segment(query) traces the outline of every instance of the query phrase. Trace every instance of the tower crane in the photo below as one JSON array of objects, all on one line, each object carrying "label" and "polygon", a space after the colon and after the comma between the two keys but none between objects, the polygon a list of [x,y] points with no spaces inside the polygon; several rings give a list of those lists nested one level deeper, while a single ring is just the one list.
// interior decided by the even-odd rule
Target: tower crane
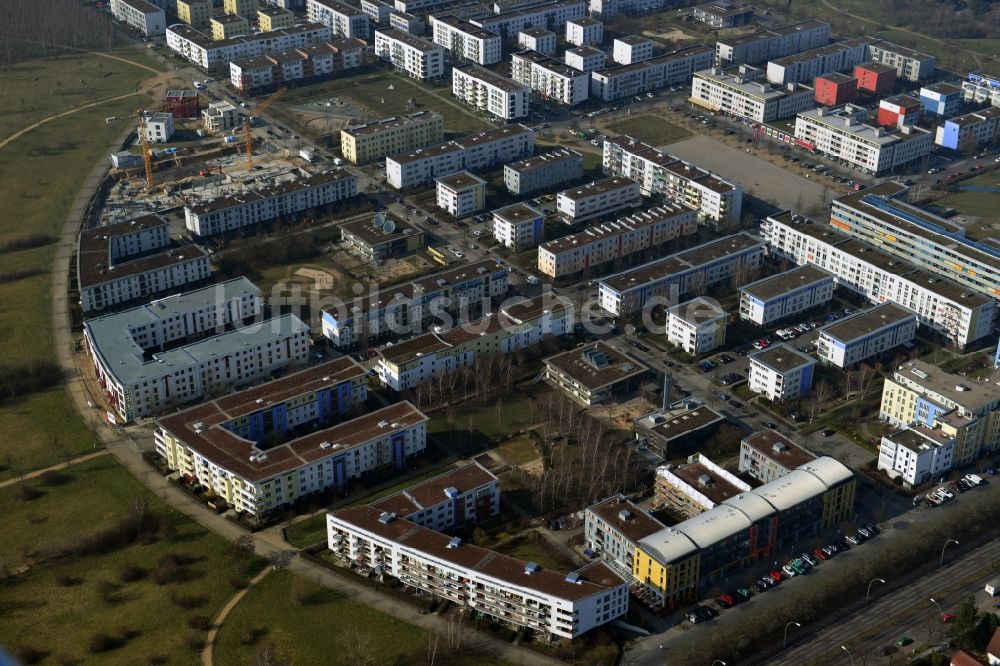
[{"label": "tower crane", "polygon": [[142,148],[142,153],[145,171],[145,176],[147,185],[150,189],[154,187],[154,182],[152,170],[152,155],[148,139],[146,118],[144,112],[140,109],[138,113],[140,119],[138,131]]},{"label": "tower crane", "polygon": [[252,122],[253,117],[260,116],[266,108],[270,106],[275,100],[287,91],[287,86],[281,88],[271,95],[264,101],[258,105],[253,114],[248,114],[244,125],[246,157],[248,170],[253,168],[252,145],[253,147]]}]

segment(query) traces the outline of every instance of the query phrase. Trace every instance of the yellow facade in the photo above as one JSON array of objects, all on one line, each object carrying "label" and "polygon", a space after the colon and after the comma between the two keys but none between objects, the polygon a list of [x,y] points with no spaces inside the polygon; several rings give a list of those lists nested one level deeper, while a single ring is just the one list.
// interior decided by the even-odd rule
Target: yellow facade
[{"label": "yellow facade", "polygon": [[662,596],[666,605],[674,605],[681,603],[694,596],[697,592],[700,575],[700,554],[696,553],[681,561],[665,565],[644,551],[641,547],[637,547],[633,559],[633,575],[635,579]]},{"label": "yellow facade", "polygon": [[280,29],[293,27],[294,23],[294,14],[287,9],[270,7],[263,10],[258,10],[257,15],[258,27],[261,32],[268,32]]},{"label": "yellow facade", "polygon": [[228,39],[249,34],[249,22],[241,16],[226,16],[211,19],[212,40],[219,40]]},{"label": "yellow facade", "polygon": [[823,525],[824,529],[832,528],[852,518],[854,514],[854,505],[856,490],[856,481],[852,478],[850,481],[825,493],[823,500]]},{"label": "yellow facade", "polygon": [[915,422],[916,401],[920,394],[888,378],[884,382],[880,412],[886,417],[898,423],[911,423]]},{"label": "yellow facade", "polygon": [[177,12],[180,20],[194,28],[201,30],[209,27],[213,11],[210,0],[177,0]]},{"label": "yellow facade", "polygon": [[224,13],[228,15],[239,15],[245,17],[254,16],[258,10],[258,0],[224,0]]},{"label": "yellow facade", "polygon": [[408,117],[401,122],[372,125],[371,129],[349,128],[341,131],[341,152],[345,160],[353,164],[361,164],[443,141],[443,117],[435,112],[425,112],[418,118]]}]

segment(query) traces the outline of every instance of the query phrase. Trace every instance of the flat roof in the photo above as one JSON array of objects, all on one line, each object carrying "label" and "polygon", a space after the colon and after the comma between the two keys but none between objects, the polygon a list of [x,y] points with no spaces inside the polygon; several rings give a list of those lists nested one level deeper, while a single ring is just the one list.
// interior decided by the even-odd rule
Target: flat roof
[{"label": "flat roof", "polygon": [[765,457],[780,464],[787,469],[795,469],[815,459],[815,455],[800,446],[787,437],[772,429],[760,430],[740,440],[742,444],[756,451]]},{"label": "flat roof", "polygon": [[943,82],[922,86],[921,91],[926,90],[942,94],[949,95],[961,94],[963,92],[961,86]]},{"label": "flat roof", "polygon": [[293,16],[293,12],[287,9],[280,7],[268,6],[270,7],[258,8],[257,13],[262,14],[271,18],[285,16]]},{"label": "flat roof", "polygon": [[601,21],[591,17],[581,17],[581,18],[568,19],[567,24],[571,24],[583,27],[598,25],[603,25]]},{"label": "flat roof", "polygon": [[861,69],[878,73],[897,72],[896,67],[873,61],[869,61],[855,66],[856,69],[860,68]]},{"label": "flat roof", "polygon": [[635,46],[647,43],[652,43],[651,39],[635,35],[625,35],[627,36],[615,37],[613,42],[618,42],[628,46]]},{"label": "flat roof", "polygon": [[137,10],[147,14],[162,12],[163,10],[159,7],[146,0],[120,0],[124,3]]},{"label": "flat roof", "polygon": [[211,17],[211,21],[224,25],[229,24],[247,24],[249,23],[247,19],[237,14],[227,14],[223,15],[219,15]]},{"label": "flat roof", "polygon": [[870,44],[877,40],[870,37],[858,37],[818,47],[772,60],[769,62],[781,66],[787,66],[795,63],[806,62],[825,56],[844,52],[859,46]]},{"label": "flat roof", "polygon": [[728,314],[715,301],[701,297],[697,297],[669,308],[668,313],[677,317],[690,324],[697,325],[726,318]]},{"label": "flat roof", "polygon": [[197,98],[198,94],[197,90],[179,89],[175,90],[168,90],[165,96],[167,99],[176,98]]},{"label": "flat roof", "polygon": [[528,86],[519,83],[509,78],[500,75],[476,64],[457,65],[452,69],[455,71],[460,71],[481,81],[507,92],[515,92],[529,90]]},{"label": "flat roof", "polygon": [[[872,126],[863,121],[859,122],[850,107],[861,108],[849,104],[839,107],[826,108],[820,107],[798,113],[796,117],[806,119],[836,133],[845,134],[870,144],[874,144],[881,148],[902,141],[906,141],[929,132],[919,126],[905,125],[906,131],[900,129],[891,131],[881,126]],[[844,120],[851,120],[850,124],[845,124]]]},{"label": "flat roof", "polygon": [[565,53],[572,53],[584,58],[595,55],[607,56],[602,50],[589,46],[579,46],[571,49],[567,49]]},{"label": "flat roof", "polygon": [[498,481],[497,477],[476,462],[472,462],[456,469],[451,470],[370,504],[374,508],[402,517],[441,503],[451,499],[447,491],[456,490],[463,494],[488,484]]},{"label": "flat roof", "polygon": [[892,104],[906,108],[918,107],[921,105],[921,101],[917,98],[907,94],[898,94],[883,98],[879,104],[885,103]]},{"label": "flat roof", "polygon": [[661,530],[665,527],[662,523],[621,495],[619,495],[587,507],[587,511],[594,514],[629,540],[634,543]]},{"label": "flat roof", "polygon": [[441,46],[402,30],[395,28],[390,28],[375,31],[376,35],[380,34],[389,39],[399,42],[424,53],[444,50]]},{"label": "flat roof", "polygon": [[[763,78],[752,79],[746,78],[745,72],[740,72],[742,65],[718,71],[714,68],[705,69],[695,72],[694,76],[700,79],[710,81],[714,84],[737,92],[741,95],[763,101],[784,97],[803,92],[811,89],[797,82],[786,85],[776,85]],[[788,89],[788,85],[793,85],[792,91]],[[761,71],[755,67],[755,71]]]},{"label": "flat roof", "polygon": [[439,184],[456,191],[463,190],[473,187],[480,186],[485,186],[486,181],[467,171],[461,171],[456,173],[436,178],[435,181]]},{"label": "flat roof", "polygon": [[916,315],[913,311],[890,302],[886,302],[871,308],[857,312],[849,316],[821,327],[818,333],[845,343],[867,336],[883,328],[912,318],[916,321]]},{"label": "flat roof", "polygon": [[675,217],[693,215],[695,210],[684,205],[670,202],[665,202],[652,208],[638,212],[616,220],[611,220],[595,224],[591,224],[583,231],[542,243],[539,247],[553,254],[557,254],[600,241],[606,238],[628,234],[633,231],[644,229]]},{"label": "flat roof", "polygon": [[385,225],[377,226],[370,220],[359,220],[345,223],[340,225],[342,234],[348,234],[359,240],[370,247],[376,247],[385,243],[390,243],[406,236],[415,236],[422,235],[423,231],[418,227],[409,224],[399,217],[391,213],[383,213],[384,222],[392,221],[395,230],[387,234]]},{"label": "flat roof", "polygon": [[518,203],[495,210],[492,213],[494,217],[514,224],[526,222],[543,216],[543,214],[529,205],[522,203]]},{"label": "flat roof", "polygon": [[827,24],[821,21],[811,19],[794,23],[768,30],[763,30],[743,35],[735,36],[724,40],[719,40],[719,43],[725,46],[736,46],[755,43],[760,41],[772,39],[797,32],[814,29]]},{"label": "flat roof", "polygon": [[341,132],[353,136],[373,135],[391,131],[399,127],[413,124],[431,122],[437,119],[441,121],[442,117],[438,112],[431,110],[424,110],[405,115],[390,117],[370,122],[362,125],[343,128]]},{"label": "flat roof", "polygon": [[349,16],[356,16],[364,13],[362,10],[347,3],[339,0],[313,0],[316,2],[338,13]]},{"label": "flat roof", "polygon": [[[627,380],[647,372],[648,368],[641,362],[627,354],[612,347],[601,341],[593,343],[564,352],[553,355],[543,359],[544,364],[569,377],[588,390],[592,391]],[[606,359],[606,364],[600,365],[593,363],[588,356]]]},{"label": "flat roof", "polygon": [[818,79],[823,79],[836,84],[844,84],[852,82],[856,82],[856,78],[852,76],[838,72],[832,72],[815,77]]},{"label": "flat roof", "polygon": [[787,344],[781,343],[750,354],[749,358],[780,374],[784,374],[801,367],[816,364],[816,359],[795,349]]},{"label": "flat roof", "polygon": [[726,0],[717,0],[714,2],[710,2],[696,6],[695,9],[708,14],[712,14],[718,16],[734,16],[754,11],[754,6],[740,2],[730,2]]},{"label": "flat roof", "polygon": [[521,173],[525,173],[552,163],[567,160],[582,161],[582,155],[574,150],[566,148],[561,148],[544,153],[539,154],[510,163],[505,165],[505,170],[509,169]]},{"label": "flat roof", "polygon": [[523,34],[530,37],[537,38],[541,38],[551,36],[555,37],[555,32],[549,30],[544,28],[536,27],[532,27],[519,31],[519,34]]},{"label": "flat roof", "polygon": [[748,486],[741,488],[722,476],[714,469],[700,462],[694,462],[673,467],[670,472],[705,496],[714,504],[719,504],[741,493],[750,490]]},{"label": "flat roof", "polygon": [[705,405],[690,408],[682,408],[665,411],[656,411],[635,420],[635,424],[642,430],[653,433],[666,443],[722,421],[725,418]]},{"label": "flat roof", "polygon": [[533,134],[533,130],[521,124],[512,124],[471,135],[425,148],[420,148],[388,157],[387,159],[400,164],[414,162],[431,157],[435,157],[459,150],[463,150],[495,141],[503,140],[505,138],[522,134]]},{"label": "flat roof", "polygon": [[554,74],[568,78],[586,77],[588,75],[567,65],[563,62],[531,50],[524,50],[512,54],[512,60],[518,59],[530,62],[543,68]]},{"label": "flat roof", "polygon": [[918,59],[936,59],[932,55],[893,43],[881,40],[878,40],[872,45],[878,48],[907,57]]},{"label": "flat roof", "polygon": [[623,189],[636,189],[638,193],[639,184],[632,180],[621,176],[614,176],[597,181],[594,181],[589,184],[566,190],[559,192],[558,196],[566,198],[575,201],[601,195],[613,191]]},{"label": "flat roof", "polygon": [[442,23],[473,37],[483,40],[500,40],[500,36],[495,33],[488,31],[477,25],[465,19],[449,14],[442,15],[434,15],[433,21]]},{"label": "flat roof", "polygon": [[919,360],[913,360],[900,365],[894,374],[894,378],[902,378],[920,385],[926,390],[939,395],[952,403],[973,411],[985,406],[1000,402],[1000,382],[995,381],[995,377],[988,380],[977,381],[964,376],[946,372],[937,367]]},{"label": "flat roof", "polygon": [[833,275],[827,271],[812,264],[806,264],[775,275],[763,278],[739,288],[741,292],[765,302],[790,293],[796,290],[822,282],[833,281]]},{"label": "flat roof", "polygon": [[933,429],[920,425],[905,427],[883,436],[884,438],[917,454],[921,452],[953,442],[953,438],[947,436],[940,428]]},{"label": "flat roof", "polygon": [[198,216],[253,202],[260,201],[272,197],[282,196],[294,192],[322,185],[339,180],[355,178],[354,174],[344,169],[337,168],[332,170],[285,181],[272,185],[267,185],[253,189],[248,188],[237,194],[221,196],[207,201],[186,206],[186,209]]}]

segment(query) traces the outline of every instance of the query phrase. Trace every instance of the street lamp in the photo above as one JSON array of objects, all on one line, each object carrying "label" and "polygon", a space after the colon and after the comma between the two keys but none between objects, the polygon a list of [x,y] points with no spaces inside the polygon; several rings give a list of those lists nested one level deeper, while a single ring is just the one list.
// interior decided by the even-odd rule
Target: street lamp
[{"label": "street lamp", "polygon": [[943,610],[939,602],[938,602],[933,598],[928,599],[933,603],[934,603],[940,613],[943,613]]},{"label": "street lamp", "polygon": [[944,542],[941,552],[941,555],[939,565],[943,565],[943,562],[946,548],[949,544],[953,543],[957,545],[960,543],[956,540],[952,539],[949,539]]},{"label": "street lamp", "polygon": [[723,661],[719,659],[715,659],[712,663],[712,666],[715,666],[715,664],[719,664],[722,666],[727,666],[726,662]]},{"label": "street lamp", "polygon": [[884,584],[887,582],[881,578],[874,578],[869,582],[866,594],[866,604],[868,603],[870,595],[871,588],[874,582],[878,582]]},{"label": "street lamp", "polygon": [[849,656],[852,666],[854,665],[854,661],[853,656],[845,645],[840,645],[841,649]]},{"label": "street lamp", "polygon": [[792,622],[787,623],[784,630],[783,645],[783,650],[787,644],[787,639],[788,629],[793,625],[798,628],[802,627],[800,623],[794,621],[790,621]]}]

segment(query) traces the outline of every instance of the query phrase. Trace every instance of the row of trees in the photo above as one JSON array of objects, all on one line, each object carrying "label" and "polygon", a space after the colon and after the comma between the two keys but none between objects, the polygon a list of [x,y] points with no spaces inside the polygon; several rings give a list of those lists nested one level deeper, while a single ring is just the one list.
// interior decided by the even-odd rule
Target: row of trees
[{"label": "row of trees", "polygon": [[63,377],[62,372],[58,364],[52,361],[36,360],[22,363],[0,365],[0,401],[25,396],[29,394],[47,389],[60,383]]},{"label": "row of trees", "polygon": [[80,49],[110,49],[114,43],[114,27],[108,15],[77,0],[32,0],[28,2],[4,2],[4,19],[0,24],[0,58],[5,65],[31,58],[44,57],[66,53],[65,47]]}]

